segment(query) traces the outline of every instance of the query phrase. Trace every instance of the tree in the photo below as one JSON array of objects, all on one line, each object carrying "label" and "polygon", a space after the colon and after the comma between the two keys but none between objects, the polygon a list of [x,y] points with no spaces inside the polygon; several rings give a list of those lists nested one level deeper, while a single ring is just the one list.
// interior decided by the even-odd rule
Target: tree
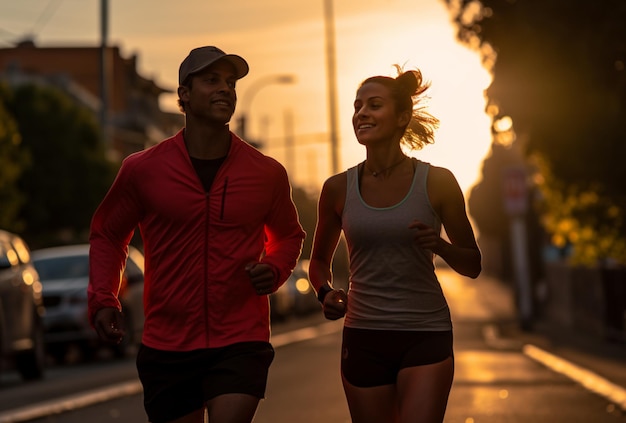
[{"label": "tree", "polygon": [[505,116],[512,117],[515,132],[523,137],[526,157],[539,172],[535,179],[545,200],[541,209],[544,225],[556,243],[573,245],[577,262],[592,263],[608,258],[626,263],[626,192],[623,188],[626,170],[622,162],[626,154],[626,88],[626,2],[618,0],[566,2],[555,0],[446,0],[458,26],[460,39],[480,49],[493,74],[493,81],[487,92],[489,103],[488,109],[495,121]]},{"label": "tree", "polygon": [[12,95],[5,95],[2,99],[9,113],[13,115],[22,140],[21,146],[32,158],[31,165],[24,168],[17,185],[25,199],[17,217],[24,222],[23,235],[33,247],[82,241],[86,239],[92,215],[114,178],[115,166],[106,159],[97,122],[93,114],[75,103],[61,91],[51,87],[28,84],[15,87]]},{"label": "tree", "polygon": [[[0,205],[0,228],[13,232],[20,232],[23,228],[24,222],[19,219],[19,212],[25,200],[25,196],[17,187],[18,182],[22,174],[30,163],[30,156],[26,150],[21,147],[22,140],[17,128],[17,124],[13,118],[8,112],[1,101],[0,103]],[[9,89],[5,86],[0,86],[0,98],[5,98],[9,96]]]}]

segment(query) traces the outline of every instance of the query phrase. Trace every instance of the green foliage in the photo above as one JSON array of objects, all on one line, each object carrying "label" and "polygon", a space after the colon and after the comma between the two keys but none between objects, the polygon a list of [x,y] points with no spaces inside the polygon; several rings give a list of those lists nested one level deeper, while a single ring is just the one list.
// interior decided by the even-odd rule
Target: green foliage
[{"label": "green foliage", "polygon": [[[574,246],[575,260],[588,263],[608,258],[626,263],[624,244],[626,240],[626,190],[622,187],[626,177],[626,167],[622,163],[626,153],[626,25],[626,2],[619,0],[568,2],[556,0],[482,0],[478,1],[446,0],[458,26],[460,39],[481,48],[487,63],[492,63],[493,81],[487,92],[494,120],[507,115],[513,118],[515,131],[525,142],[526,156],[541,169],[541,188],[545,202],[542,209],[546,226],[558,243],[566,240]],[[561,228],[568,228],[566,236]]]},{"label": "green foliage", "polygon": [[624,199],[608,195],[604,187],[598,186],[585,189],[578,185],[560,185],[556,179],[549,176],[550,170],[545,166],[541,173],[549,177],[539,180],[539,188],[542,192],[544,201],[543,225],[552,236],[553,243],[558,247],[563,248],[569,245],[576,246],[572,259],[573,263],[588,266],[596,264],[599,260],[610,259],[626,264],[626,238],[624,230],[626,226],[625,216],[626,204],[616,202]]},{"label": "green foliage", "polygon": [[94,115],[75,104],[68,96],[53,88],[34,85],[24,85],[14,88],[14,94],[5,100],[7,109],[14,118],[22,139],[21,148],[32,156],[32,166],[24,167],[17,187],[26,198],[19,212],[19,219],[25,223],[22,233],[34,247],[67,242],[85,241],[88,232],[91,216],[104,195],[114,176],[115,169],[106,159],[100,139],[100,133]]},{"label": "green foliage", "polygon": [[0,209],[0,228],[14,232],[20,232],[24,226],[24,222],[19,219],[19,212],[25,200],[25,196],[20,191],[17,185],[20,177],[24,171],[30,164],[30,156],[29,152],[21,148],[21,137],[18,131],[16,122],[4,107],[4,103],[1,99],[10,97],[9,90],[4,86],[0,88],[0,203],[2,206]]}]

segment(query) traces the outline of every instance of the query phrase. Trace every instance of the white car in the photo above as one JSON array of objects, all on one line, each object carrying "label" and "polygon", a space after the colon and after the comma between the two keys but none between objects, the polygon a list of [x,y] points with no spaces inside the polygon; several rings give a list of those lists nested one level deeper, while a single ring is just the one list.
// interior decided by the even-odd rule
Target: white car
[{"label": "white car", "polygon": [[126,335],[122,343],[116,346],[105,345],[99,341],[97,334],[88,321],[87,290],[89,278],[89,244],[81,244],[48,248],[32,251],[32,257],[43,287],[42,293],[46,312],[44,318],[44,338],[48,353],[59,363],[65,363],[71,346],[77,346],[85,358],[90,358],[102,347],[111,348],[116,356],[123,357],[127,355],[130,349],[140,342],[144,322],[143,299],[144,273],[144,258],[142,253],[134,247],[130,248],[119,296],[125,320]]}]

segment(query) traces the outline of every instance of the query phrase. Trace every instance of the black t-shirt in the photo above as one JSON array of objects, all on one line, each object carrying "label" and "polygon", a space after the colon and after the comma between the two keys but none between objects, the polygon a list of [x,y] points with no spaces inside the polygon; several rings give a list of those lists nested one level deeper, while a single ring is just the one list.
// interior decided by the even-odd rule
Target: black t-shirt
[{"label": "black t-shirt", "polygon": [[195,170],[199,177],[201,181],[206,192],[210,191],[211,186],[220,167],[226,158],[226,156],[216,159],[201,159],[190,157]]}]

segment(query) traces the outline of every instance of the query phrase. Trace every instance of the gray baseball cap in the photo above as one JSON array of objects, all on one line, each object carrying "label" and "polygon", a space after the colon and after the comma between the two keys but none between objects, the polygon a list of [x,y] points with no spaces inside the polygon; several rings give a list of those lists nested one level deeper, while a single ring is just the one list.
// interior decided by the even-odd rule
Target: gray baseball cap
[{"label": "gray baseball cap", "polygon": [[192,49],[188,55],[181,64],[179,70],[179,86],[183,84],[189,76],[202,70],[219,60],[226,60],[234,66],[238,80],[248,74],[249,68],[248,63],[240,56],[232,54],[227,54],[220,49],[214,46],[205,46]]}]

